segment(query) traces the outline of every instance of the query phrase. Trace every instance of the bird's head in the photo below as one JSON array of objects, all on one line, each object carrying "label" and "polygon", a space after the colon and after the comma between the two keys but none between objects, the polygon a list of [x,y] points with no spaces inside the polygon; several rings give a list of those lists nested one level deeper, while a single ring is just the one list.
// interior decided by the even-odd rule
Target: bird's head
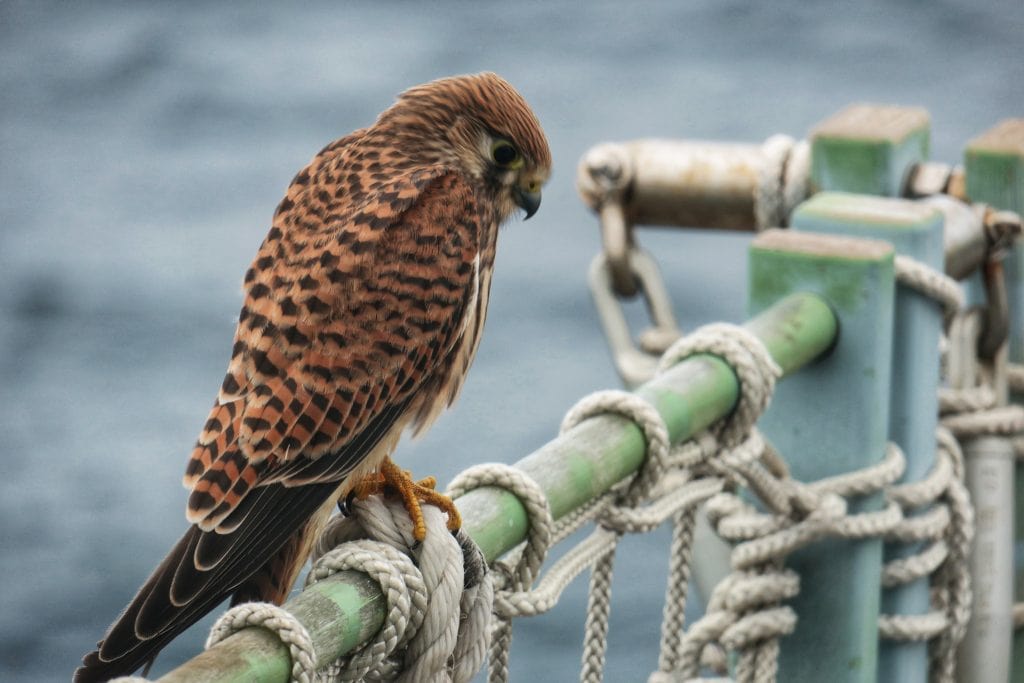
[{"label": "bird's head", "polygon": [[522,96],[505,80],[491,72],[473,75],[445,78],[412,88],[403,93],[396,104],[381,116],[381,121],[401,122],[422,139],[424,153],[433,157],[427,161],[454,165],[479,186],[497,209],[499,221],[504,221],[519,207],[531,218],[541,203],[541,189],[550,175],[551,161],[550,149],[540,123]]}]

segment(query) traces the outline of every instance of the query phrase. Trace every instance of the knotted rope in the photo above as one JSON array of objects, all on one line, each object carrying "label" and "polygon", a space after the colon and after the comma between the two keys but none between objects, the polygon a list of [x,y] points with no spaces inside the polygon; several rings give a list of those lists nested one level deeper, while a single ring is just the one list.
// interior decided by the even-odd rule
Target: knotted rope
[{"label": "knotted rope", "polygon": [[463,534],[454,537],[446,528],[445,514],[429,505],[423,509],[427,530],[426,540],[418,544],[413,537],[413,524],[401,502],[374,496],[350,502],[348,516],[334,516],[318,542],[306,587],[345,570],[364,572],[379,584],[387,602],[387,615],[380,631],[359,649],[334,663],[318,661],[307,631],[296,618],[282,608],[265,603],[248,603],[236,606],[223,615],[212,628],[207,648],[242,628],[257,625],[276,633],[292,654],[292,680],[301,683],[347,681],[468,682],[481,666],[485,651],[492,593],[490,576],[478,548]]},{"label": "knotted rope", "polygon": [[754,191],[755,228],[759,231],[769,228],[786,226],[791,213],[810,193],[810,144],[806,141],[797,141],[785,135],[774,135],[766,140],[761,147],[763,160],[758,172],[758,181]]}]

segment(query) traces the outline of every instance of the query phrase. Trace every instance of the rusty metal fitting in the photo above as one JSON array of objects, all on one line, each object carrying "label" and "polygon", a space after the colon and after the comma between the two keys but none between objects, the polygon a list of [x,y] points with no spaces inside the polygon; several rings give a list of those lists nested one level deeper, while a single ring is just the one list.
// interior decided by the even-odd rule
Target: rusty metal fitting
[{"label": "rusty metal fitting", "polygon": [[605,253],[598,253],[591,264],[588,279],[593,299],[617,369],[623,381],[628,387],[633,388],[653,377],[659,357],[681,334],[675,319],[670,299],[656,262],[650,253],[633,247],[627,254],[627,262],[632,277],[644,299],[651,323],[635,340],[627,322],[621,299],[613,289],[610,261]]},{"label": "rusty metal fitting", "polygon": [[605,143],[592,148],[582,158],[577,171],[577,188],[584,201],[599,214],[603,246],[613,290],[621,296],[630,297],[635,296],[639,290],[635,275],[629,263],[629,253],[634,244],[631,221],[626,216],[625,202],[626,196],[633,184],[634,169],[632,156],[626,146],[613,143]]},{"label": "rusty metal fitting", "polygon": [[670,226],[754,230],[785,225],[791,212],[809,193],[810,150],[806,141],[797,142],[785,136],[773,136],[760,145],[651,139],[598,145],[584,155],[577,170],[577,187],[584,202],[599,215],[605,252],[614,290],[620,296],[634,296],[638,291],[636,279],[629,267],[626,255],[634,242],[633,225]]},{"label": "rusty metal fitting", "polygon": [[944,245],[945,259],[944,270],[948,276],[961,280],[977,270],[988,257],[990,241],[985,228],[985,207],[977,205],[971,205],[945,194],[935,194],[921,198],[920,202],[937,209],[942,213],[944,222]]},{"label": "rusty metal fitting", "polygon": [[1024,231],[1021,216],[1015,212],[1006,210],[997,210],[986,206],[984,216],[984,227],[989,246],[990,252],[996,253],[1001,258],[1009,250]]}]

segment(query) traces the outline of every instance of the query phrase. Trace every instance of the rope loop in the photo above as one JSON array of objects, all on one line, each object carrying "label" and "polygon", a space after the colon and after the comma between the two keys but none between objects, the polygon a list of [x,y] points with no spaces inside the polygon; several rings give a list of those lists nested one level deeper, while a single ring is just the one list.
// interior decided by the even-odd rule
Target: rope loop
[{"label": "rope loop", "polygon": [[412,521],[402,501],[378,495],[351,501],[348,516],[335,516],[321,535],[306,586],[312,585],[338,572],[351,570],[365,573],[379,584],[387,602],[385,622],[381,630],[358,650],[330,665],[321,674],[325,681],[353,681],[357,680],[455,682],[464,683],[473,677],[485,658],[493,588],[482,553],[463,531],[454,535],[447,530],[446,515],[433,505],[422,509],[428,533],[422,543],[415,540]]},{"label": "rope loop", "polygon": [[937,270],[908,256],[897,254],[894,259],[894,263],[897,281],[936,301],[943,309],[947,323],[965,306],[965,296],[961,287],[956,280]]},{"label": "rope loop", "polygon": [[449,485],[446,494],[452,498],[460,497],[472,490],[484,487],[494,487],[506,490],[518,499],[527,513],[528,523],[527,540],[508,577],[514,590],[522,590],[533,583],[545,558],[552,536],[553,522],[549,504],[543,490],[528,474],[517,468],[499,463],[489,463],[471,467],[457,475]]},{"label": "rope loop", "polygon": [[288,647],[292,662],[291,679],[292,683],[313,683],[316,679],[316,654],[309,634],[303,625],[291,614],[281,607],[270,603],[260,602],[238,604],[219,617],[211,629],[205,645],[206,650],[242,629],[254,626],[261,627],[272,632]]},{"label": "rope loop", "polygon": [[623,504],[634,505],[649,497],[653,488],[663,477],[668,468],[669,437],[667,428],[659,413],[652,405],[636,394],[618,390],[609,390],[591,393],[575,404],[564,416],[559,433],[564,434],[584,420],[595,415],[610,413],[617,414],[633,422],[644,434],[647,450],[643,465],[623,498]]},{"label": "rope loop", "polygon": [[337,680],[358,680],[372,670],[380,669],[387,659],[407,637],[406,632],[414,633],[420,626],[428,601],[422,575],[407,556],[386,543],[364,539],[349,542],[327,553],[318,559],[309,573],[306,585],[311,586],[335,573],[347,570],[360,571],[370,576],[379,584],[387,602],[387,614],[382,629],[356,652],[344,658],[334,665],[332,673]]},{"label": "rope loop", "polygon": [[659,372],[663,372],[680,361],[695,354],[704,353],[718,356],[728,363],[736,375],[740,385],[739,400],[734,410],[712,431],[724,448],[735,447],[745,439],[768,404],[777,378],[781,376],[782,371],[760,340],[754,334],[739,326],[725,323],[716,323],[704,326],[674,343],[662,357],[659,363]]}]

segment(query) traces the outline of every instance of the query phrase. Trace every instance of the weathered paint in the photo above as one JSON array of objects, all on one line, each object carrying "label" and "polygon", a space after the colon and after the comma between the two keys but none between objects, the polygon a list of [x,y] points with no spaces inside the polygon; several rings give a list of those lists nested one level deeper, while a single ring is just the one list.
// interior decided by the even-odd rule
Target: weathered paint
[{"label": "weathered paint", "polygon": [[[892,380],[890,394],[889,438],[902,448],[907,459],[907,467],[901,483],[920,481],[931,471],[935,461],[935,431],[937,420],[937,393],[940,377],[939,339],[942,332],[942,310],[939,304],[913,289],[902,285],[896,291]],[[897,251],[937,270],[942,270],[944,258],[943,216],[938,209],[915,201],[855,194],[826,192],[818,194],[800,206],[794,214],[792,225],[794,230],[882,239],[891,243]],[[886,641],[880,644],[878,680],[895,682],[925,680],[928,672],[927,643]],[[931,608],[928,580],[924,578],[906,586],[882,591],[882,610],[888,614],[926,614]],[[889,544],[885,551],[885,560],[904,557],[920,551],[923,544]]]},{"label": "weathered paint", "polygon": [[812,185],[815,191],[840,191],[889,196],[899,196],[910,169],[916,163],[928,159],[930,134],[928,113],[924,110],[917,108],[859,104],[848,107],[818,125],[811,133],[812,147]]},{"label": "weathered paint", "polygon": [[[760,422],[761,430],[786,459],[794,479],[813,481],[875,464],[882,459],[887,439],[894,293],[893,250],[888,243],[790,231],[766,231],[751,245],[749,310],[753,315],[793,291],[816,292],[827,300],[839,321],[840,339],[829,355],[777,386],[772,403]],[[786,563],[801,575],[801,592],[792,604],[799,618],[794,633],[781,640],[778,680],[790,682],[874,682],[878,651],[879,587],[883,544],[878,538],[853,541],[825,540],[793,554]],[[883,505],[880,493],[852,503],[851,512],[878,509]]]}]

